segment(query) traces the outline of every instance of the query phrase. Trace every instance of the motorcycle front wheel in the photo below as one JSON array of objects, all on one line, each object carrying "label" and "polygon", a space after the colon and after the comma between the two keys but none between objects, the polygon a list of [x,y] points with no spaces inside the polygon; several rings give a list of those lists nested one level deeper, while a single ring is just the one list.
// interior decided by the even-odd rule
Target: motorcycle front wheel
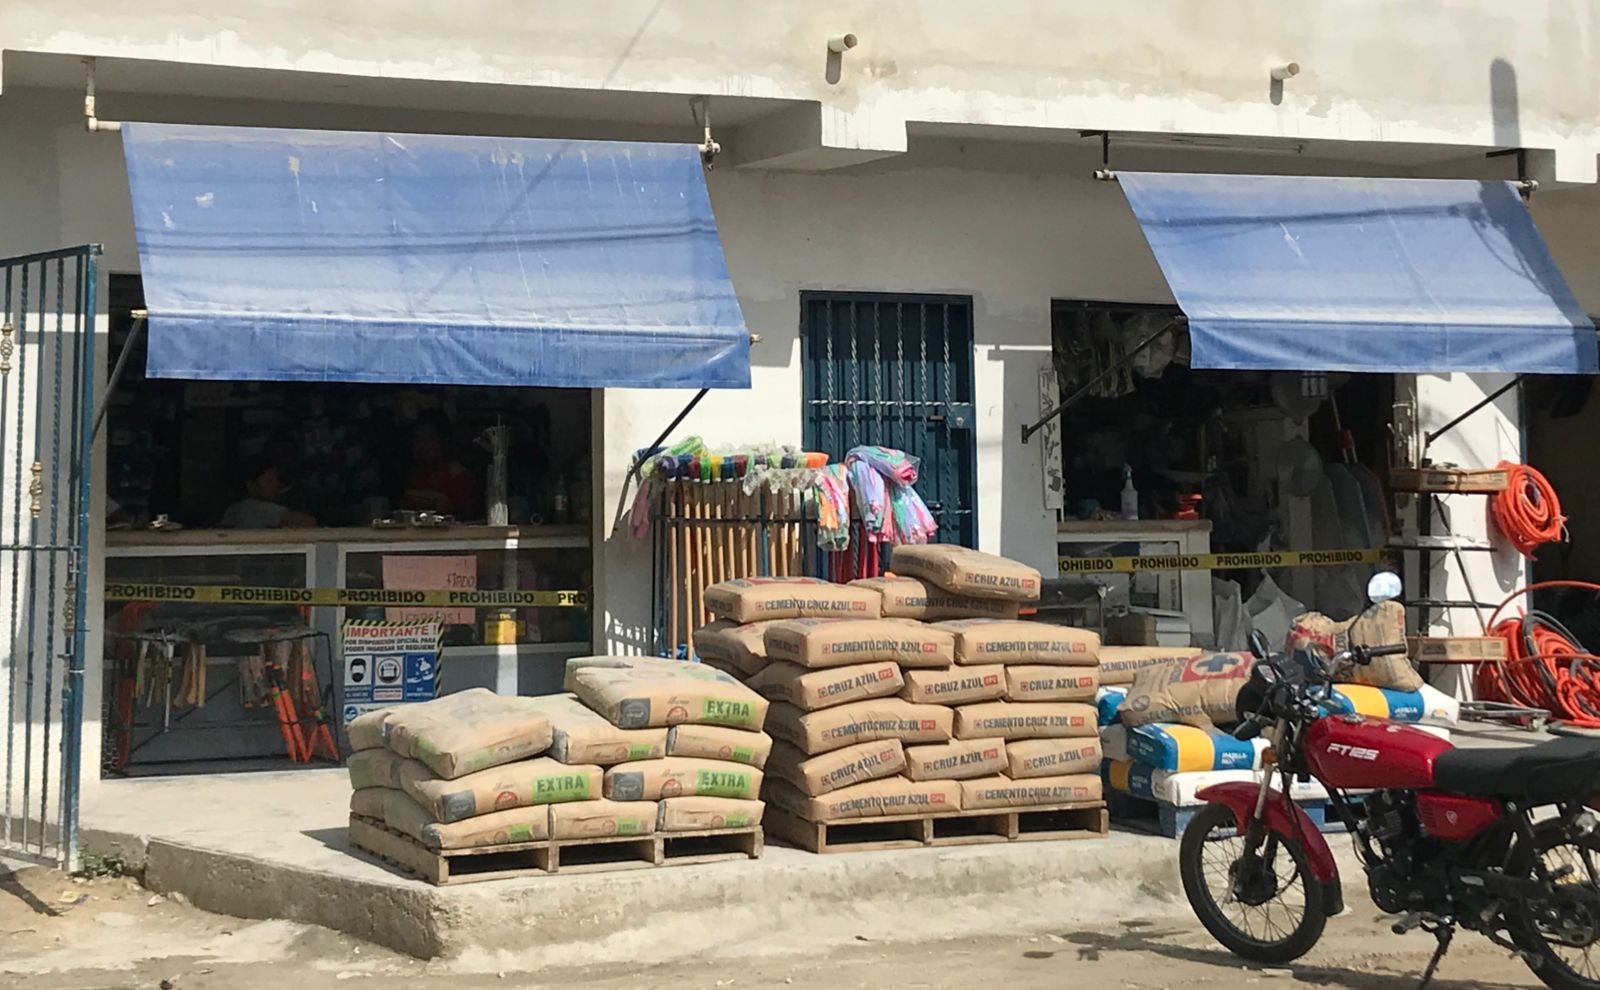
[{"label": "motorcycle front wheel", "polygon": [[[1511,936],[1520,948],[1540,961],[1532,969],[1539,980],[1555,990],[1600,990],[1600,913],[1591,896],[1566,903],[1520,903],[1507,918]],[[1566,836],[1556,820],[1547,820],[1534,827],[1535,848],[1520,847],[1512,856],[1518,873],[1533,873],[1533,859],[1537,857],[1558,886],[1587,886],[1592,893],[1600,886],[1600,837],[1592,831],[1576,839]]]},{"label": "motorcycle front wheel", "polygon": [[1240,835],[1234,811],[1225,805],[1211,804],[1198,811],[1185,829],[1180,846],[1180,874],[1187,899],[1202,925],[1229,951],[1247,960],[1278,965],[1300,958],[1318,942],[1326,924],[1321,885],[1309,872],[1305,851],[1297,837],[1272,832],[1252,844],[1250,835]]}]

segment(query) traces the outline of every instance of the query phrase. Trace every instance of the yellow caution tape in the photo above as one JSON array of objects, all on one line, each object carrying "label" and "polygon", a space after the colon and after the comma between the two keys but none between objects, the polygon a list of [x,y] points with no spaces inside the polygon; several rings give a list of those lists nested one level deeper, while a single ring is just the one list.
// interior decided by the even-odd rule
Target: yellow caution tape
[{"label": "yellow caution tape", "polygon": [[1392,559],[1392,552],[1381,548],[1343,550],[1123,556],[1063,556],[1058,559],[1060,574],[1132,573],[1147,571],[1260,569],[1357,565],[1382,563]]},{"label": "yellow caution tape", "polygon": [[354,588],[289,588],[109,582],[105,586],[105,600],[115,602],[141,601],[203,604],[422,607],[442,606],[465,607],[546,607],[575,608],[589,606],[589,594],[583,591],[515,591],[360,589]]}]

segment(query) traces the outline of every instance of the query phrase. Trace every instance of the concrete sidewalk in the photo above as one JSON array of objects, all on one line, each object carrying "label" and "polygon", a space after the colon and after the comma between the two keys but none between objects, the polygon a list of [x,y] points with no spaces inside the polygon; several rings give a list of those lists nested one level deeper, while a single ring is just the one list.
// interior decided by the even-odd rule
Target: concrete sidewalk
[{"label": "concrete sidewalk", "polygon": [[146,884],[159,891],[182,893],[202,909],[249,918],[281,918],[329,927],[421,957],[450,956],[500,968],[558,964],[776,952],[864,939],[880,941],[1003,933],[1153,910],[1178,898],[1175,842],[1117,833],[1104,840],[1033,842],[821,856],[769,844],[762,860],[600,873],[547,876],[440,888],[409,879],[349,850],[345,838],[349,781],[343,770],[103,782],[85,812],[87,849],[119,852],[146,867]]}]

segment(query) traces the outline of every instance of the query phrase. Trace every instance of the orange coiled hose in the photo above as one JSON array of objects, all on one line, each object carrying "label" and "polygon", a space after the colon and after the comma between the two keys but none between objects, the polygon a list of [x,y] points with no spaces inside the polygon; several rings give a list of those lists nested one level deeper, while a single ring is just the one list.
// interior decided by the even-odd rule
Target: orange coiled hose
[{"label": "orange coiled hose", "polygon": [[1554,581],[1538,583],[1517,591],[1498,606],[1491,618],[1491,634],[1507,641],[1508,661],[1480,663],[1473,680],[1479,699],[1504,702],[1549,711],[1557,721],[1587,728],[1600,728],[1600,658],[1587,652],[1556,620],[1537,612],[1497,621],[1501,612],[1514,600],[1535,590],[1553,587],[1573,587],[1600,593],[1600,584],[1580,581]]},{"label": "orange coiled hose", "polygon": [[1524,557],[1531,558],[1538,546],[1561,541],[1566,519],[1562,514],[1559,499],[1549,481],[1536,469],[1531,466],[1504,461],[1497,466],[1508,472],[1510,483],[1507,489],[1494,495],[1490,504],[1492,518],[1500,531]]}]

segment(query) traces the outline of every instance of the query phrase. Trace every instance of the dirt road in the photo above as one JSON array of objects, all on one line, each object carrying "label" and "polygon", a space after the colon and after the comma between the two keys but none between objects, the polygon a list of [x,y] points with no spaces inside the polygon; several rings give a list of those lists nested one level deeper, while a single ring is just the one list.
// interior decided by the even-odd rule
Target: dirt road
[{"label": "dirt road", "polygon": [[[129,879],[115,878],[79,883],[46,871],[30,870],[0,879],[0,985],[40,990],[153,990],[163,986],[180,990],[352,990],[478,990],[484,988],[735,990],[770,987],[800,990],[878,990],[885,987],[949,990],[987,986],[1021,990],[1104,985],[1142,988],[1255,987],[1261,990],[1307,983],[1371,990],[1411,990],[1433,945],[1426,935],[1395,937],[1367,904],[1332,922],[1321,947],[1301,964],[1285,970],[1249,969],[1220,951],[1190,918],[1123,918],[1089,929],[1056,930],[1048,927],[1007,937],[912,944],[857,942],[819,956],[784,954],[778,933],[762,955],[694,964],[585,967],[576,959],[573,967],[531,974],[465,967],[461,963],[419,962],[323,929],[282,922],[253,922],[212,915],[152,895]],[[1444,964],[1437,987],[1448,990],[1536,986],[1536,981],[1518,962],[1474,936],[1462,936]]]}]

